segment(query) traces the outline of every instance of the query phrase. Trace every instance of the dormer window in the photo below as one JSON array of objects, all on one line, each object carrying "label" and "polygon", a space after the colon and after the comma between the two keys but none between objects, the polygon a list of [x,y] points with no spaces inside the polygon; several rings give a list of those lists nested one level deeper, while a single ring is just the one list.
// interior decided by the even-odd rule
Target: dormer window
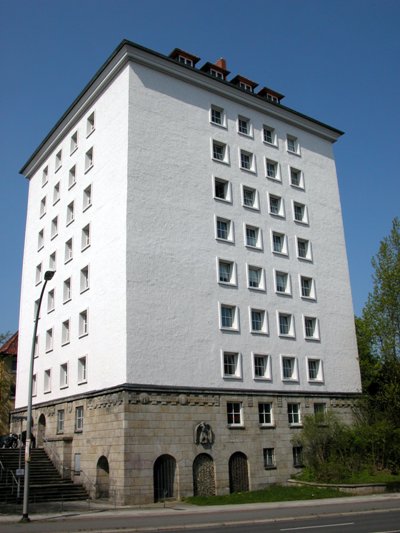
[{"label": "dormer window", "polygon": [[245,90],[249,92],[253,92],[253,90],[251,86],[243,82],[239,82],[239,86],[240,88]]},{"label": "dormer window", "polygon": [[247,92],[252,93],[253,93],[255,88],[258,84],[240,75],[236,75],[231,81],[232,84]]},{"label": "dormer window", "polygon": [[222,73],[214,69],[210,69],[210,74],[214,77],[220,79],[224,79],[224,77]]},{"label": "dormer window", "polygon": [[170,53],[169,57],[184,65],[191,67],[194,67],[199,60],[200,58],[197,57],[185,51],[178,48],[176,48]]},{"label": "dormer window", "polygon": [[178,61],[181,63],[185,64],[185,65],[193,67],[193,61],[185,56],[179,55],[178,57]]},{"label": "dormer window", "polygon": [[280,103],[281,99],[285,96],[273,90],[266,87],[264,87],[258,92],[258,96],[260,96],[264,98],[268,101],[275,103]]},{"label": "dormer window", "polygon": [[203,65],[200,70],[210,75],[215,78],[222,80],[226,80],[226,78],[229,72],[226,68],[226,62],[222,58],[215,63],[215,64],[208,62]]}]

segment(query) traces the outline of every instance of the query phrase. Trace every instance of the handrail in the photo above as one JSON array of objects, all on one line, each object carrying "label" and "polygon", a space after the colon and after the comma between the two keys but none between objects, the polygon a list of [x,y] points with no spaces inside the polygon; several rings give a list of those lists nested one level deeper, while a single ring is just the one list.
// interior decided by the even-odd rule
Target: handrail
[{"label": "handrail", "polygon": [[0,481],[2,480],[3,476],[3,471],[6,472],[6,470],[1,460],[0,461]]}]

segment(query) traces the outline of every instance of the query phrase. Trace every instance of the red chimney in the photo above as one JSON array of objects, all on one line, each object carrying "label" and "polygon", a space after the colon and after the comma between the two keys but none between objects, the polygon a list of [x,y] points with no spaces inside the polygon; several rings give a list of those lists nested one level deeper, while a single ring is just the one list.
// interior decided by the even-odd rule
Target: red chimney
[{"label": "red chimney", "polygon": [[226,61],[225,59],[221,57],[215,63],[215,65],[225,70],[226,70]]}]

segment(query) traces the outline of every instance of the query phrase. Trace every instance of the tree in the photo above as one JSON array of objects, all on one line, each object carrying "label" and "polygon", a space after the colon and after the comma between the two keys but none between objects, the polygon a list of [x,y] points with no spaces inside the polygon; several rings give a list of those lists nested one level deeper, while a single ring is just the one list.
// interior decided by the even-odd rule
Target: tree
[{"label": "tree", "polygon": [[[13,377],[8,366],[7,362],[3,357],[0,360],[0,433],[1,435],[9,431],[8,426],[8,416],[10,407],[9,403],[10,395],[10,388],[13,381]],[[5,333],[0,333],[0,347],[11,337],[11,332]]]}]

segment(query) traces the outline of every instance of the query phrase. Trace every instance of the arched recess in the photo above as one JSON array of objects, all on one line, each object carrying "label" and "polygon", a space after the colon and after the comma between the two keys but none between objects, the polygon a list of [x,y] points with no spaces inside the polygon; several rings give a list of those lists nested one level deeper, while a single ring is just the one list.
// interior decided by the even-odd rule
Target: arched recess
[{"label": "arched recess", "polygon": [[154,501],[156,502],[164,500],[167,498],[174,498],[174,489],[176,469],[176,462],[175,458],[167,454],[165,454],[157,458],[154,464],[153,471],[154,495]]},{"label": "arched recess", "polygon": [[45,436],[46,430],[46,419],[44,414],[42,413],[39,418],[38,421],[37,434],[36,443],[37,447],[43,447],[44,443]]},{"label": "arched recess", "polygon": [[109,464],[108,460],[105,456],[101,456],[97,461],[96,476],[97,498],[109,498]]},{"label": "arched recess", "polygon": [[196,457],[193,463],[193,490],[194,496],[215,496],[215,475],[214,462],[212,458],[209,454],[203,453]]},{"label": "arched recess", "polygon": [[229,460],[229,473],[230,491],[231,493],[238,492],[244,492],[249,490],[248,463],[247,456],[241,452],[237,452],[232,454]]}]

